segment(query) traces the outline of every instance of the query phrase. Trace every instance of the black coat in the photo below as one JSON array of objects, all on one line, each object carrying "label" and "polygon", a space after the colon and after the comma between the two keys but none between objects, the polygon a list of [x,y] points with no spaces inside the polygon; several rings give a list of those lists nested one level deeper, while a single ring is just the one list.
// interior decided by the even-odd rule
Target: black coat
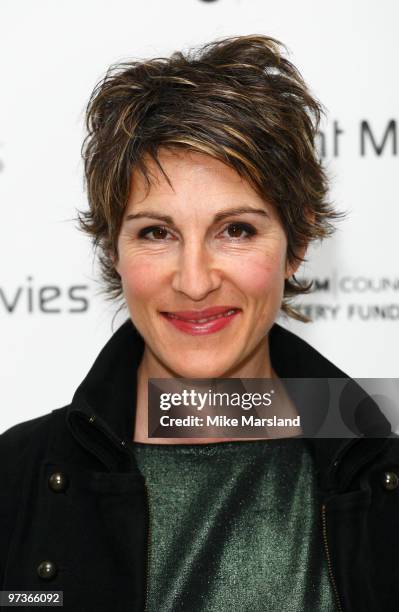
[{"label": "black coat", "polygon": [[[101,352],[89,373],[77,390],[70,405],[13,427],[0,436],[0,586],[2,590],[51,590],[64,592],[64,610],[74,612],[131,612],[144,610],[146,597],[147,546],[148,534],[147,493],[144,480],[138,469],[130,446],[134,429],[136,386],[136,372],[143,353],[143,341],[128,320],[113,336]],[[384,436],[359,439],[307,439],[317,468],[323,527],[320,534],[320,546],[324,548],[338,609],[347,612],[387,612],[399,610],[399,439],[390,435],[385,418],[376,406],[368,417],[368,432],[384,432]],[[346,376],[304,341],[275,324],[269,334],[272,366],[280,377],[340,378]],[[195,612],[195,603],[189,612]]]}]

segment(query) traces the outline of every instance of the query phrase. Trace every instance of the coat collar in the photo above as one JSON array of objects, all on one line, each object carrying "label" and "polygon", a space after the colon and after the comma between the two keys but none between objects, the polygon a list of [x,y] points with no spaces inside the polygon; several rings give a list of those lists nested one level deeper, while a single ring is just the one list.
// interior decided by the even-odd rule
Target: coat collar
[{"label": "coat collar", "polygon": [[[100,353],[86,377],[77,389],[67,412],[67,423],[75,438],[88,450],[95,454],[109,470],[128,469],[137,469],[132,448],[135,417],[135,402],[137,387],[137,372],[144,350],[144,342],[129,318],[113,335]],[[374,402],[370,400],[368,411],[367,437],[351,439],[333,438],[306,438],[314,459],[321,487],[326,490],[343,489],[348,485],[353,474],[383,448],[391,431],[390,424]],[[270,353],[273,367],[279,378],[344,378],[350,381],[349,377],[298,336],[275,323],[269,333]],[[365,394],[353,380],[353,384],[347,402],[353,402]]]}]

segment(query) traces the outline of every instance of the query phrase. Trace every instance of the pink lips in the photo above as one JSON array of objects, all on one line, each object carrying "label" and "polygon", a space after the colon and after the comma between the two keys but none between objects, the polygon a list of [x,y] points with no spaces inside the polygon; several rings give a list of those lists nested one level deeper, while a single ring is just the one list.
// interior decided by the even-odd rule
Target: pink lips
[{"label": "pink lips", "polygon": [[164,312],[161,313],[165,319],[176,328],[186,333],[193,335],[203,335],[217,332],[226,326],[237,315],[242,311],[233,306],[219,306],[205,309],[198,311],[186,311]]}]

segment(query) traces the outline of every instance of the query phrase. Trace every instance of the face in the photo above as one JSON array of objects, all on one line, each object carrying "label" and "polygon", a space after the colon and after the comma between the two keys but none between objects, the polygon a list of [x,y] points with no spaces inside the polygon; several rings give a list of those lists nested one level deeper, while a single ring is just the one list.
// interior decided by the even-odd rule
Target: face
[{"label": "face", "polygon": [[149,192],[141,172],[135,170],[132,175],[131,191],[118,241],[118,258],[115,265],[121,278],[124,294],[131,318],[146,344],[143,360],[151,377],[170,376],[192,378],[263,376],[270,366],[267,337],[281,306],[285,279],[296,271],[286,264],[287,239],[274,207],[262,199],[251,186],[230,167],[204,153],[160,151],[159,158],[172,186],[167,181],[153,161],[147,161],[152,177]]}]

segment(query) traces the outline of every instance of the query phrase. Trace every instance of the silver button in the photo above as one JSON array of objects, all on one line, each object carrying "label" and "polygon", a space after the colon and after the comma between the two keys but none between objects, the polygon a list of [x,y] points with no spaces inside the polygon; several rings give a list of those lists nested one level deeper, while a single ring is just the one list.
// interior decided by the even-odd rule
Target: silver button
[{"label": "silver button", "polygon": [[55,564],[51,561],[45,560],[47,561],[42,561],[37,568],[37,573],[40,578],[47,580],[54,578],[57,573],[57,568]]},{"label": "silver button", "polygon": [[399,484],[399,479],[398,475],[394,472],[388,471],[390,472],[385,472],[383,476],[383,485],[385,489],[391,491],[397,488]]},{"label": "silver button", "polygon": [[62,492],[66,490],[68,486],[69,482],[68,478],[65,473],[59,472],[54,472],[49,478],[48,483],[50,488],[55,492]]}]

